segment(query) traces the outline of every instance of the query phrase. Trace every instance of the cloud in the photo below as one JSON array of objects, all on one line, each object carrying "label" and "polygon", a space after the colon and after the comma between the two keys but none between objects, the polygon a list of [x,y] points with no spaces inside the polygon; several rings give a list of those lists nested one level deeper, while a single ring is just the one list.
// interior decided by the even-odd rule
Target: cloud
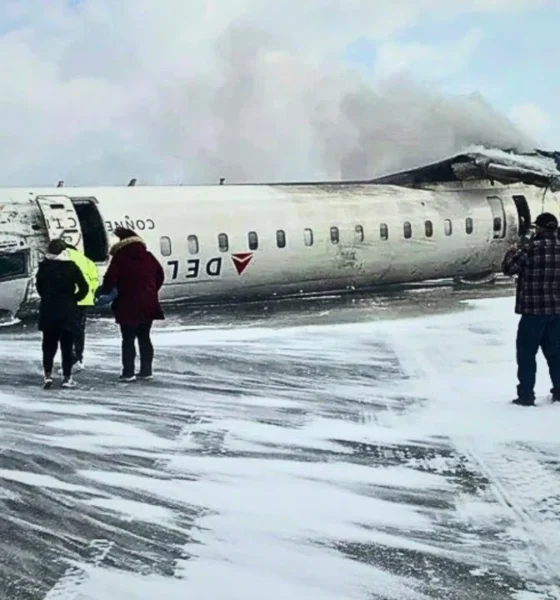
[{"label": "cloud", "polygon": [[406,71],[428,73],[431,79],[439,79],[454,74],[463,68],[477,48],[482,38],[482,30],[478,28],[472,28],[461,39],[448,43],[434,44],[430,45],[426,44],[387,42],[381,45],[378,51],[374,72],[375,76],[381,78],[389,76],[397,72]]},{"label": "cloud", "polygon": [[511,121],[523,132],[527,135],[539,140],[545,139],[552,122],[550,116],[541,108],[538,105],[529,103],[521,103],[513,106],[510,110],[508,115]]},{"label": "cloud", "polygon": [[[136,175],[143,182],[161,183],[215,181],[223,175],[230,181],[294,179],[351,176],[364,177],[441,156],[470,143],[526,145],[532,141],[479,98],[450,98],[404,74],[392,75],[395,66],[432,65],[439,75],[461,68],[480,35],[475,29],[451,47],[450,58],[439,60],[434,49],[391,45],[391,35],[425,18],[442,19],[478,11],[496,11],[535,5],[539,0],[508,2],[421,0],[394,0],[390,3],[355,0],[318,0],[275,2],[271,0],[133,0],[83,0],[69,4],[66,0],[5,0],[0,11],[0,59],[5,66],[0,97],[2,184],[48,184],[64,178],[68,183],[117,183]],[[338,60],[343,50],[359,36],[384,42],[385,79],[367,82]],[[419,61],[410,56],[418,51]]]}]

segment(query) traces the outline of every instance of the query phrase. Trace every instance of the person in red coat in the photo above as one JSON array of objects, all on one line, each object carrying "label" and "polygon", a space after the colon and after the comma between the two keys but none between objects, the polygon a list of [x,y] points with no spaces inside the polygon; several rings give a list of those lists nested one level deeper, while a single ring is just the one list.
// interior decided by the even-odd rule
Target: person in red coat
[{"label": "person in red coat", "polygon": [[[114,233],[120,240],[109,249],[112,259],[104,277],[100,292],[107,295],[116,289],[117,295],[112,304],[112,309],[117,323],[120,327],[122,339],[122,373],[119,380],[126,382],[133,381],[137,378],[148,379],[152,378],[152,367],[154,351],[150,336],[151,328],[154,320],[161,320],[165,318],[160,304],[158,295],[164,281],[164,270],[153,254],[149,252],[143,239],[132,230],[117,228]],[[140,358],[140,372],[135,376],[135,339],[138,339]]]}]

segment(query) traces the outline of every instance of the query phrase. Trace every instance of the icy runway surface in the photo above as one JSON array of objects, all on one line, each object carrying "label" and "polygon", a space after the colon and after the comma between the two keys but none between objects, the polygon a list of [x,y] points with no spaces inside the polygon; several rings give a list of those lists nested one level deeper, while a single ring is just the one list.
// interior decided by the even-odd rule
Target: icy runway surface
[{"label": "icy runway surface", "polygon": [[115,325],[103,320],[89,324],[86,371],[78,375],[79,390],[40,389],[40,344],[37,332],[2,331],[0,347],[3,368],[0,383],[1,432],[0,455],[1,503],[0,598],[12,600],[125,600],[179,599],[213,600],[560,599],[560,407],[547,400],[549,385],[545,364],[539,357],[539,407],[526,409],[509,404],[515,389],[514,337],[517,321],[512,298],[471,301],[460,310],[426,317],[308,325],[193,328],[176,319],[155,328],[158,380],[124,386],[114,383],[119,367],[119,342]]}]

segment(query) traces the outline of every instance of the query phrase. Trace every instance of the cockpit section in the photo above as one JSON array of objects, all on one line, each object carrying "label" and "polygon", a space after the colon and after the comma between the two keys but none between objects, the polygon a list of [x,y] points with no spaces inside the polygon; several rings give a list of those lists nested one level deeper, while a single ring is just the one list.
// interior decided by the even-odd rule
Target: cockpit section
[{"label": "cockpit section", "polygon": [[0,320],[13,317],[20,307],[26,295],[31,270],[30,259],[30,251],[23,237],[12,235],[0,235]]},{"label": "cockpit section", "polygon": [[9,279],[21,277],[27,277],[29,274],[29,250],[17,250],[17,251],[5,253],[0,253],[0,282]]}]

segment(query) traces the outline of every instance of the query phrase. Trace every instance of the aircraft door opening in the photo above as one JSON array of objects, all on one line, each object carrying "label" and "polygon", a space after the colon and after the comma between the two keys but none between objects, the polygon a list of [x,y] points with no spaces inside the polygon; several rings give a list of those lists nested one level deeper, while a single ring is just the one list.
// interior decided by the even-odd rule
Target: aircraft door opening
[{"label": "aircraft door opening", "polygon": [[524,237],[529,231],[531,224],[531,218],[530,209],[527,201],[524,195],[513,195],[512,197],[517,209],[519,221],[519,227],[518,233],[520,237]]},{"label": "aircraft door opening", "polygon": [[487,199],[492,213],[493,223],[493,239],[501,239],[505,237],[506,231],[506,216],[504,206],[502,200],[496,196],[489,196]]},{"label": "aircraft door opening", "polygon": [[98,263],[104,263],[108,258],[108,251],[109,243],[102,216],[99,211],[98,206],[94,198],[73,198],[71,199],[78,216],[83,236],[84,254],[92,261]]},{"label": "aircraft door opening", "polygon": [[83,251],[83,245],[82,234],[77,213],[70,198],[66,196],[36,196],[36,202],[44,218],[46,226],[48,239],[52,240],[61,238],[82,251]]}]

